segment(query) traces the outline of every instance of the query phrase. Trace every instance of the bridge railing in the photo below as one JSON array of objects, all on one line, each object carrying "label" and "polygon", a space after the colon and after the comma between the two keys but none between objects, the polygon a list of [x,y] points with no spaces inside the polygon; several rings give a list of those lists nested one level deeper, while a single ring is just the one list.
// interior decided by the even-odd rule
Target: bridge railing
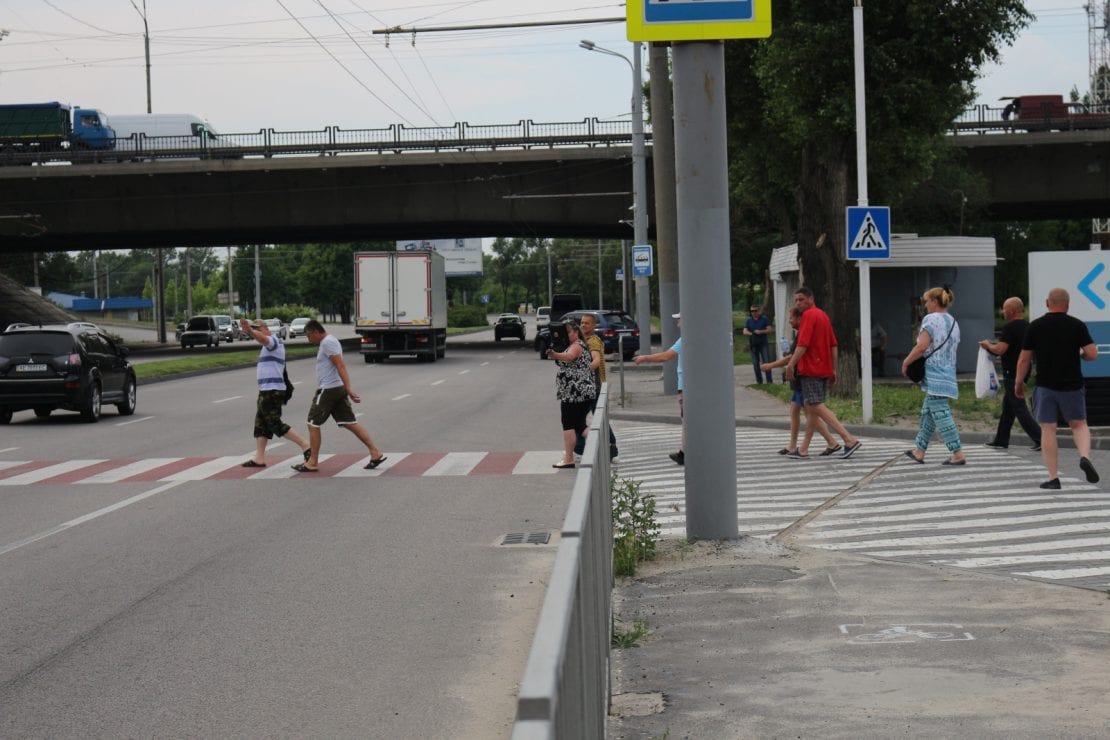
[{"label": "bridge railing", "polygon": [[599,399],[573,489],[549,583],[518,694],[513,740],[563,739],[586,740],[605,738],[610,686],[611,591],[613,586],[610,475],[607,423],[607,383]]},{"label": "bridge railing", "polygon": [[[418,151],[453,151],[610,146],[632,143],[630,121],[588,118],[581,121],[559,122],[539,122],[523,120],[510,124],[472,124],[460,122],[450,126],[417,127],[394,124],[384,128],[352,129],[330,126],[317,130],[281,131],[270,128],[255,132],[229,133],[212,136],[168,136],[150,137],[140,134],[115,140],[113,148],[98,150],[85,149],[77,145],[51,149],[0,145],[0,164],[87,163],[141,161],[194,158],[198,159],[287,156],[310,156]],[[645,127],[645,137],[650,140],[650,127]]]}]

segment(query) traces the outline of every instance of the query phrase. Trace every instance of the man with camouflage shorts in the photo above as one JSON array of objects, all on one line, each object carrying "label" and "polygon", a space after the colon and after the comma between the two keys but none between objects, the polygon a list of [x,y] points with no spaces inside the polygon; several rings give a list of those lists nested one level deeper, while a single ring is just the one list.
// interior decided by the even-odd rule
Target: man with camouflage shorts
[{"label": "man with camouflage shorts", "polygon": [[245,318],[240,321],[241,329],[262,345],[257,363],[256,377],[259,389],[253,435],[256,442],[256,451],[253,458],[241,465],[250,469],[265,467],[265,451],[268,440],[275,436],[285,438],[299,446],[308,460],[309,443],[281,419],[282,407],[286,403],[285,368],[285,348],[279,338],[272,336],[267,325],[261,320],[249,322]]},{"label": "man with camouflage shorts", "polygon": [[372,470],[387,459],[382,452],[373,442],[368,432],[356,419],[350,401],[358,403],[362,400],[351,386],[349,375],[342,358],[342,347],[335,337],[327,333],[318,321],[312,320],[305,325],[305,335],[309,342],[319,346],[315,367],[318,387],[308,414],[310,454],[306,462],[292,466],[297,472],[308,473],[317,472],[322,439],[321,428],[328,418],[334,418],[338,425],[351,431],[367,447],[371,458],[364,468]]}]

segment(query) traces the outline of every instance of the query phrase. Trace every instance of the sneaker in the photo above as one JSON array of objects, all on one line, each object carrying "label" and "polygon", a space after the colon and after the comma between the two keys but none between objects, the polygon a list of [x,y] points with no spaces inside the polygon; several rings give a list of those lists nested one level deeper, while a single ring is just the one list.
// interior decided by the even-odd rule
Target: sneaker
[{"label": "sneaker", "polygon": [[1061,484],[1059,478],[1055,478],[1041,483],[1039,487],[1042,489],[1059,490],[1061,489]]},{"label": "sneaker", "polygon": [[784,457],[791,459],[808,459],[810,455],[800,453],[800,450],[794,450],[787,453]]},{"label": "sneaker", "polygon": [[858,439],[855,443],[845,448],[843,453],[839,457],[842,459],[848,459],[862,446],[862,442]]},{"label": "sneaker", "polygon": [[1090,460],[1086,457],[1081,457],[1079,465],[1085,474],[1087,482],[1092,483],[1097,483],[1101,478],[1093,466]]},{"label": "sneaker", "polygon": [[1038,452],[1042,451],[1042,447],[1040,443],[1036,443],[1031,447],[1031,451]]},{"label": "sneaker", "polygon": [[680,450],[680,451],[673,453],[669,453],[669,458],[677,464],[680,465],[684,465],[684,451]]},{"label": "sneaker", "polygon": [[1003,444],[993,440],[984,444],[987,447],[999,449],[1007,449],[1009,444]]}]

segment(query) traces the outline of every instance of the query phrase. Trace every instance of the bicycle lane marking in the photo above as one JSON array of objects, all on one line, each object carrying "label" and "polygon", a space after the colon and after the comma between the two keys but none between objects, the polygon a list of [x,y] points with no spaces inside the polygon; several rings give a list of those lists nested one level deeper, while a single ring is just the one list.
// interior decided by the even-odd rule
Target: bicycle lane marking
[{"label": "bicycle lane marking", "polygon": [[180,485],[187,481],[172,481],[156,488],[102,508],[77,518],[68,521],[24,539],[0,547],[0,557],[26,546],[45,539],[74,527],[157,495]]}]

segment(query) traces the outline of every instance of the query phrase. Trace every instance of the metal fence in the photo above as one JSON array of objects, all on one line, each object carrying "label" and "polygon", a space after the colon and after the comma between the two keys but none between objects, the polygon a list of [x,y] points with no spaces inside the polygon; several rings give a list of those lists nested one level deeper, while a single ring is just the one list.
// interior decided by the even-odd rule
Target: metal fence
[{"label": "metal fence", "polygon": [[553,569],[518,694],[517,711],[512,740],[533,740],[559,738],[586,740],[604,738],[610,691],[609,656],[612,617],[611,594],[613,584],[610,473],[607,422],[608,399],[607,384],[603,385],[564,522]]},{"label": "metal fence", "polygon": [[[464,122],[438,127],[414,127],[397,124],[375,129],[346,129],[331,125],[321,130],[279,131],[271,128],[252,132],[196,136],[151,137],[139,134],[116,140],[108,149],[85,149],[77,145],[51,149],[34,146],[0,146],[0,165],[37,164],[52,162],[83,163],[145,161],[172,159],[264,158],[290,156],[337,156],[347,154],[460,151],[577,147],[588,148],[632,144],[631,122],[603,120],[595,117],[571,122],[538,122],[522,120],[512,124],[474,125]],[[650,126],[645,126],[645,138],[650,141]]]}]

